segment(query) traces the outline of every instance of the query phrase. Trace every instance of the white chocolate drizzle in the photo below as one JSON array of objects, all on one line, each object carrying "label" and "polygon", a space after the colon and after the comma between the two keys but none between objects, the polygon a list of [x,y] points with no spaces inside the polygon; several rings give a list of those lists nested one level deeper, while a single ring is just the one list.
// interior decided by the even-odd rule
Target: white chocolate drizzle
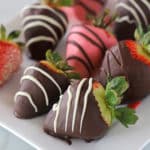
[{"label": "white chocolate drizzle", "polygon": [[92,87],[93,79],[91,78],[89,79],[88,88],[86,92],[85,92],[83,104],[84,104],[83,107],[81,116],[80,125],[80,134],[82,131],[83,123],[86,111],[87,107],[88,99],[88,97],[92,89]]},{"label": "white chocolate drizzle", "polygon": [[50,26],[44,22],[40,21],[33,21],[35,22],[28,23],[28,24],[24,26],[23,30],[23,34],[24,33],[29,30],[31,29],[39,26],[40,28],[40,26],[44,28],[54,36],[55,40],[58,40],[58,38],[57,34],[56,34],[54,29]]},{"label": "white chocolate drizzle", "polygon": [[23,80],[30,80],[31,81],[40,88],[43,93],[45,98],[46,106],[50,105],[49,104],[49,100],[48,95],[44,87],[43,86],[37,79],[30,75],[26,75],[21,78],[21,82],[22,84]]},{"label": "white chocolate drizzle", "polygon": [[60,23],[58,22],[53,18],[43,15],[28,15],[30,16],[26,16],[23,20],[23,24],[24,24],[29,21],[34,20],[42,20],[54,25],[59,28],[62,34],[65,32],[64,29]]},{"label": "white chocolate drizzle", "polygon": [[75,101],[73,114],[72,125],[72,132],[74,132],[75,124],[76,117],[77,113],[78,104],[80,96],[80,93],[84,83],[85,83],[87,79],[85,78],[81,80],[78,86],[75,97]]},{"label": "white chocolate drizzle", "polygon": [[120,17],[116,19],[116,22],[120,23],[125,22],[129,23],[130,24],[136,23],[136,21],[134,20],[130,20],[129,16],[122,16],[124,17]]},{"label": "white chocolate drizzle", "polygon": [[135,0],[129,0],[130,3],[136,8],[143,18],[144,21],[146,25],[148,25],[148,21],[146,15],[145,13],[144,15],[143,9],[139,6]]},{"label": "white chocolate drizzle", "polygon": [[50,42],[51,42],[53,46],[55,43],[54,39],[46,36],[36,36],[38,37],[34,37],[29,40],[26,44],[26,47],[28,47],[33,44],[36,43],[43,41]]},{"label": "white chocolate drizzle", "polygon": [[67,109],[66,114],[65,127],[65,132],[67,132],[68,122],[70,109],[72,97],[71,86],[69,86],[67,92],[68,96]]},{"label": "white chocolate drizzle", "polygon": [[29,66],[31,67],[28,67],[25,69],[24,74],[25,74],[30,70],[34,70],[39,72],[46,77],[51,81],[52,81],[52,82],[57,88],[61,96],[62,92],[62,89],[61,88],[54,78],[49,74],[42,69],[34,66]]},{"label": "white chocolate drizzle", "polygon": [[32,106],[34,108],[35,112],[38,112],[38,108],[37,107],[34,103],[30,94],[26,92],[20,91],[18,92],[17,92],[14,98],[15,102],[17,101],[17,97],[19,96],[23,96],[27,98],[29,102]]},{"label": "white chocolate drizzle", "polygon": [[123,8],[129,11],[133,16],[136,20],[139,25],[143,24],[142,23],[137,13],[133,8],[122,2],[121,2],[116,5],[117,10],[119,8]]},{"label": "white chocolate drizzle", "polygon": [[54,121],[54,131],[56,134],[57,130],[57,124],[59,115],[61,102],[63,97],[63,95],[62,96],[61,94],[57,107],[55,103],[54,105],[56,113],[56,115]]},{"label": "white chocolate drizzle", "polygon": [[141,3],[142,1],[149,10],[150,10],[150,2],[149,2],[146,0],[141,0]]},{"label": "white chocolate drizzle", "polygon": [[60,18],[65,26],[67,26],[67,24],[68,24],[66,19],[64,19],[64,16],[60,13],[56,11],[55,10],[55,9],[42,5],[32,5],[28,6],[24,7],[24,8],[21,13],[22,14],[28,9],[45,9],[50,11]]}]

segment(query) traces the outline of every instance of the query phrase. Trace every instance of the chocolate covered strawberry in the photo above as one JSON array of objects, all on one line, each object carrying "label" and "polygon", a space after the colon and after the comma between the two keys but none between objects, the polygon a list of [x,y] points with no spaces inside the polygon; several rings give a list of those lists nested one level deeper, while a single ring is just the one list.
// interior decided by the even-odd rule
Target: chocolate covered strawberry
[{"label": "chocolate covered strawberry", "polygon": [[113,27],[112,29],[115,34],[119,40],[134,39],[134,32],[138,25],[141,25],[145,30],[150,23],[150,1],[148,0],[118,0],[112,1],[114,0],[109,0],[106,6],[107,8],[111,10],[112,13],[116,13],[118,16],[118,17],[114,23]]},{"label": "chocolate covered strawberry", "polygon": [[20,31],[13,31],[7,35],[5,27],[2,25],[0,25],[0,59],[0,85],[4,84],[12,75],[13,73],[17,71],[20,66],[22,58],[21,57],[21,50],[19,46],[15,40],[19,37],[20,33]]},{"label": "chocolate covered strawberry", "polygon": [[85,22],[89,21],[87,19],[87,15],[90,14],[95,16],[99,14],[102,10],[104,5],[104,2],[100,0],[74,0],[76,1],[70,0],[56,0],[58,1],[52,0],[42,0],[42,2],[50,6],[56,4],[54,5],[60,6],[60,9],[65,13],[68,18],[69,21],[71,22],[71,21],[75,22],[78,21]]},{"label": "chocolate covered strawberry", "polygon": [[65,95],[61,95],[58,104],[54,104],[52,109],[49,113],[47,117],[44,125],[44,129],[47,134],[57,137],[66,141],[71,145],[71,138],[78,138],[86,140],[88,142],[101,138],[105,135],[107,131],[111,126],[114,119],[118,119],[125,127],[135,124],[138,118],[135,114],[135,111],[129,108],[125,107],[117,108],[117,107],[121,102],[123,95],[129,87],[128,83],[124,77],[120,76],[113,79],[109,81],[105,89],[100,83],[96,81],[92,78],[87,79],[87,78],[82,79],[80,82],[70,85],[64,94]]},{"label": "chocolate covered strawberry", "polygon": [[47,51],[46,56],[47,54],[47,61],[41,61],[34,65],[35,66],[30,66],[25,69],[24,74],[21,79],[21,85],[20,90],[16,93],[15,98],[15,107],[14,112],[16,117],[21,118],[30,118],[41,115],[42,114],[47,112],[51,109],[52,105],[58,101],[59,97],[67,88],[70,83],[70,78],[75,78],[77,74],[75,74],[69,71],[72,68],[66,64],[56,52],[52,53],[51,51]]},{"label": "chocolate covered strawberry", "polygon": [[51,7],[45,5],[39,4],[35,4],[28,6],[23,9],[21,14],[22,14],[23,33],[25,38],[26,43],[26,47],[31,58],[36,60],[40,60],[45,59],[45,52],[48,50],[46,49],[50,49],[54,51],[58,43],[65,33],[67,29],[68,24],[68,20],[67,17],[61,10],[56,7],[55,6]]},{"label": "chocolate covered strawberry", "polygon": [[119,42],[120,43],[107,51],[102,65],[99,77],[99,81],[104,85],[105,85],[107,81],[106,78],[110,76],[110,77],[114,77],[120,75],[125,75],[128,80],[130,84],[130,87],[125,96],[124,102],[130,102],[132,103],[134,101],[141,100],[150,93],[150,76],[149,78],[150,72],[150,33],[149,29],[145,34],[141,27],[140,27],[136,30],[135,35],[137,41],[127,40]]},{"label": "chocolate covered strawberry", "polygon": [[74,67],[76,72],[80,73],[81,77],[87,77],[91,76],[96,69],[100,66],[104,56],[107,49],[117,44],[117,41],[115,37],[105,29],[106,27],[110,25],[114,18],[108,20],[107,17],[108,12],[105,12],[103,17],[101,18],[97,18],[93,20],[93,25],[83,24],[74,25],[71,30],[69,34],[67,39],[66,56],[67,61],[69,65]]}]

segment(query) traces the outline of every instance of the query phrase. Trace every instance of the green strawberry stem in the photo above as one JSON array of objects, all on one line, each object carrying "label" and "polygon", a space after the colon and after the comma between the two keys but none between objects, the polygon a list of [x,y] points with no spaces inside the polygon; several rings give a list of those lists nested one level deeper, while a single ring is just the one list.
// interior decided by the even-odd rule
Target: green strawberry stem
[{"label": "green strawberry stem", "polygon": [[[13,31],[11,32],[7,35],[5,26],[4,25],[0,25],[0,40],[10,41],[14,41],[15,40],[19,37],[21,32],[18,30]],[[17,43],[16,41],[15,43]],[[19,41],[18,43],[20,43]]]},{"label": "green strawberry stem", "polygon": [[118,120],[126,127],[129,125],[135,124],[138,119],[138,118],[135,114],[135,110],[129,108],[125,106],[126,107],[122,107],[118,108],[118,105],[121,104],[123,96],[123,95],[127,90],[129,87],[129,85],[125,77],[121,76],[114,78],[110,81],[107,83],[105,93],[105,97],[107,104],[110,109],[112,113],[112,118],[116,118]]},{"label": "green strawberry stem", "polygon": [[101,17],[101,15],[97,16],[99,17],[89,16],[89,20],[92,20],[94,26],[101,28],[104,28],[105,29],[111,25],[116,18],[118,16],[114,15],[112,16],[108,15],[110,14],[110,11],[107,9],[106,9]]},{"label": "green strawberry stem", "polygon": [[43,4],[55,6],[71,6],[73,4],[73,0],[41,0],[42,5]]},{"label": "green strawberry stem", "polygon": [[114,119],[116,119],[120,121],[125,127],[128,127],[128,125],[132,125],[135,124],[138,119],[138,118],[135,113],[135,110],[133,110],[125,106],[126,107],[122,107],[118,108],[118,104],[119,106],[121,104],[124,93],[126,92],[129,87],[129,85],[125,77],[123,76],[118,76],[120,77],[116,77],[108,81],[108,82],[105,89],[101,86],[98,86],[96,89],[95,87],[93,93],[98,103],[99,109],[100,107],[101,114],[106,122],[109,126],[111,125]]},{"label": "green strawberry stem", "polygon": [[135,38],[142,50],[150,57],[150,27],[149,25],[144,33],[144,31],[141,25],[135,30]]},{"label": "green strawberry stem", "polygon": [[72,71],[73,69],[73,67],[69,66],[65,60],[63,60],[61,56],[55,51],[55,52],[50,51],[52,50],[48,50],[46,53],[46,60],[51,63],[58,69],[64,72],[65,75],[70,79],[80,79],[80,75],[79,74]]}]

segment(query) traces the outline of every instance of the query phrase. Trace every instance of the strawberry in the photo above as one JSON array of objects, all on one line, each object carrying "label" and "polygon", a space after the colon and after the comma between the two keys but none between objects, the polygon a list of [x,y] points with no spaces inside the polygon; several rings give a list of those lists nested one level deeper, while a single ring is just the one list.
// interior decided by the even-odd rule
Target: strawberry
[{"label": "strawberry", "polygon": [[117,41],[115,37],[105,29],[105,28],[109,26],[114,19],[114,16],[113,18],[108,20],[108,13],[109,12],[105,11],[104,16],[92,19],[93,19],[93,25],[86,24],[82,24],[74,25],[71,30],[69,34],[67,39],[66,56],[67,61],[69,65],[74,67],[76,72],[80,73],[81,77],[87,77],[92,76],[93,72],[100,66],[104,56],[107,49],[117,44]]},{"label": "strawberry", "polygon": [[51,7],[52,6],[59,6],[62,11],[67,15],[69,21],[77,22],[76,21],[86,22],[88,21],[87,18],[87,14],[95,15],[95,16],[100,13],[103,7],[104,3],[104,2],[97,0],[74,0],[76,1],[70,0],[56,0],[58,1],[50,0],[45,0],[41,1],[45,4],[47,4]]},{"label": "strawberry", "polygon": [[126,94],[124,101],[126,103],[130,102],[131,103],[140,99],[142,100],[142,99],[150,93],[150,80],[149,76],[150,72],[150,39],[149,37],[150,33],[149,29],[145,34],[144,32],[141,26],[135,31],[135,35],[136,41],[131,40],[127,40],[119,42],[119,44],[113,47],[109,50],[107,52],[100,70],[99,79],[104,86],[107,82],[106,78],[109,77],[114,77],[120,75],[125,75],[128,80],[130,84],[130,88]]},{"label": "strawberry", "polygon": [[70,83],[70,79],[75,78],[79,78],[79,76],[71,71],[72,67],[68,66],[65,61],[63,61],[61,57],[56,52],[52,53],[51,51],[47,51],[46,56],[47,60],[44,60],[37,63],[33,66],[31,66],[27,67],[21,79],[21,85],[20,90],[16,93],[15,98],[15,107],[14,112],[16,117],[21,118],[32,118],[38,116],[47,112],[51,109],[52,105],[57,102],[59,97],[67,88]]},{"label": "strawberry", "polygon": [[20,31],[12,31],[7,37],[6,32],[6,28],[2,25],[0,25],[0,58],[1,56],[0,65],[0,85],[4,84],[12,75],[15,72],[19,69],[21,62],[22,58],[21,55],[21,51],[19,46],[17,42],[13,41],[18,38],[20,34]]},{"label": "strawberry", "polygon": [[150,23],[150,15],[149,17],[150,11],[150,1],[148,0],[144,1],[146,0],[123,0],[115,1],[109,0],[106,5],[106,8],[111,9],[109,10],[113,13],[116,13],[118,17],[117,18],[114,22],[113,27],[112,25],[112,30],[117,37],[118,40],[134,39],[134,32],[138,25],[142,25],[142,26],[145,30]]},{"label": "strawberry", "polygon": [[115,119],[119,120],[125,127],[135,124],[138,119],[135,113],[135,111],[127,107],[118,108],[119,103],[120,104],[124,94],[128,88],[129,85],[125,77],[120,76],[110,80],[107,84],[105,88],[99,82],[94,80],[93,78],[88,78],[90,79],[85,78],[80,81],[69,86],[64,95],[60,96],[60,99],[58,103],[53,105],[53,109],[49,113],[46,119],[44,126],[44,130],[46,133],[64,140],[71,144],[71,138],[78,138],[83,139],[88,142],[98,139],[102,138],[106,133],[111,126]]},{"label": "strawberry", "polygon": [[53,6],[54,7],[50,7],[46,5],[37,4],[33,4],[33,5],[28,6],[23,9],[21,15],[22,13],[23,34],[25,38],[26,43],[26,47],[29,53],[29,56],[33,59],[37,60],[41,60],[45,59],[45,54],[48,48],[54,51],[59,42],[64,35],[67,29],[68,25],[68,20],[66,15],[58,8]]}]

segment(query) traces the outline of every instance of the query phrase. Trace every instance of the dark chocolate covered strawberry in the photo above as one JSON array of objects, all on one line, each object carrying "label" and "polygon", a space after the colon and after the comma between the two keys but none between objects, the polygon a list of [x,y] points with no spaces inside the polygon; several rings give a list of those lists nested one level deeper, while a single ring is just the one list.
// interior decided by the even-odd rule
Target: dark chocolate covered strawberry
[{"label": "dark chocolate covered strawberry", "polygon": [[114,0],[116,1],[109,0],[106,7],[110,9],[113,13],[115,12],[118,16],[117,20],[114,23],[113,30],[119,40],[134,39],[134,32],[138,25],[141,25],[145,30],[150,23],[150,1],[148,0]]},{"label": "dark chocolate covered strawberry", "polygon": [[19,118],[30,118],[43,114],[47,112],[51,109],[52,105],[58,101],[60,95],[64,94],[63,93],[67,88],[70,83],[69,77],[70,78],[75,78],[74,74],[68,70],[72,69],[72,68],[66,64],[56,52],[52,53],[50,52],[52,51],[48,51],[47,54],[47,61],[41,61],[35,65],[33,66],[27,67],[24,72],[24,74],[21,79],[21,85],[20,90],[16,93],[15,98],[15,106],[14,113],[15,111],[15,116]]},{"label": "dark chocolate covered strawberry", "polygon": [[93,20],[93,25],[83,24],[74,25],[71,30],[69,34],[67,39],[66,56],[67,61],[70,66],[73,66],[76,72],[80,73],[81,77],[88,77],[92,76],[93,72],[100,66],[104,56],[107,49],[117,44],[117,41],[115,37],[105,29],[108,25],[109,26],[113,19],[113,18],[109,20],[106,20],[108,12],[105,12],[103,17],[101,18],[97,18]]},{"label": "dark chocolate covered strawberry", "polygon": [[78,138],[86,140],[88,142],[101,138],[104,136],[115,118],[119,120],[121,123],[127,127],[130,125],[135,124],[138,118],[135,114],[135,111],[126,107],[118,108],[117,107],[121,102],[124,93],[128,88],[129,85],[124,77],[120,76],[115,78],[108,82],[106,89],[98,82],[89,77],[89,79],[85,78],[79,82],[69,86],[64,95],[61,95],[58,104],[54,104],[52,109],[49,113],[46,119],[44,127],[45,132],[52,136],[57,137],[66,141],[71,145],[71,138]]},{"label": "dark chocolate covered strawberry", "polygon": [[18,70],[21,64],[22,59],[21,50],[21,49],[18,42],[16,42],[16,40],[19,36],[20,35],[20,31],[13,31],[7,35],[6,32],[6,28],[2,25],[0,25],[0,86],[6,82],[12,75],[12,74]]},{"label": "dark chocolate covered strawberry", "polygon": [[150,72],[150,31],[144,34],[144,32],[140,26],[136,31],[135,34],[137,41],[128,40],[120,42],[120,43],[109,50],[106,53],[101,69],[99,77],[99,80],[104,86],[107,82],[107,77],[114,77],[120,75],[125,75],[128,80],[130,84],[130,87],[125,96],[124,102],[131,102],[139,100],[141,100],[150,93],[150,76],[149,78]]},{"label": "dark chocolate covered strawberry", "polygon": [[45,59],[45,53],[47,50],[48,49],[54,50],[60,40],[65,33],[67,29],[68,24],[68,20],[66,15],[59,9],[55,7],[50,7],[45,5],[39,4],[36,4],[25,7],[22,11],[22,16],[23,22],[22,20],[23,28],[23,33],[25,38],[26,44],[29,54],[32,59],[40,60]]}]

